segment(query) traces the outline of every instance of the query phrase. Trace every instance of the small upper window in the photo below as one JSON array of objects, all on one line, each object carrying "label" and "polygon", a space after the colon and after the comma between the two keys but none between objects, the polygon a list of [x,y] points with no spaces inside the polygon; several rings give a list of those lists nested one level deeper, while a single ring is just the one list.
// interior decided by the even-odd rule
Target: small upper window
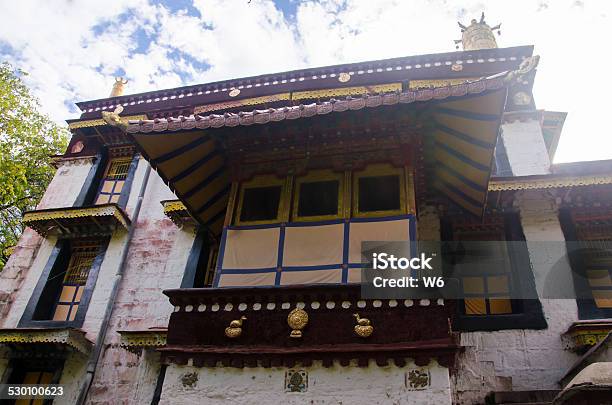
[{"label": "small upper window", "polygon": [[588,247],[582,251],[583,261],[585,267],[586,279],[592,294],[594,303],[597,308],[609,310],[612,309],[612,257],[611,253],[612,249],[612,242],[600,240],[598,241],[583,241],[581,245]]},{"label": "small upper window", "polygon": [[361,212],[400,210],[400,179],[399,175],[386,175],[388,176],[364,177],[359,179],[359,207]]},{"label": "small upper window", "polygon": [[303,183],[300,187],[300,196],[298,206],[298,216],[309,216],[334,215],[338,215],[338,194],[339,182],[335,180],[326,181]]},{"label": "small upper window", "polygon": [[510,298],[511,282],[511,269],[510,258],[507,248],[503,229],[496,231],[467,231],[455,232],[454,239],[461,242],[460,248],[461,258],[456,258],[455,270],[459,276],[464,296],[464,313],[471,316],[482,315],[492,315],[509,314],[517,311],[512,306],[512,302]]},{"label": "small upper window", "polygon": [[244,189],[243,204],[240,219],[241,222],[248,221],[271,220],[277,219],[278,211],[282,186],[271,186],[269,187],[256,187]]},{"label": "small upper window", "polygon": [[380,165],[375,165],[362,172],[355,173],[354,188],[354,216],[368,216],[401,214],[406,212],[406,205],[403,169]]},{"label": "small upper window", "polygon": [[239,210],[237,214],[237,224],[250,224],[266,222],[273,222],[279,219],[283,197],[284,185],[284,180],[271,176],[262,176],[243,184],[240,196]]},{"label": "small upper window", "polygon": [[95,204],[118,203],[125,184],[126,179],[128,175],[131,162],[131,157],[114,158],[110,160],[107,166],[105,174],[101,182],[101,184]]},{"label": "small upper window", "polygon": [[331,219],[336,218],[341,215],[343,205],[342,202],[343,174],[326,171],[314,171],[305,176],[300,177],[296,179],[296,193],[294,202],[293,217],[297,220],[314,220]]}]

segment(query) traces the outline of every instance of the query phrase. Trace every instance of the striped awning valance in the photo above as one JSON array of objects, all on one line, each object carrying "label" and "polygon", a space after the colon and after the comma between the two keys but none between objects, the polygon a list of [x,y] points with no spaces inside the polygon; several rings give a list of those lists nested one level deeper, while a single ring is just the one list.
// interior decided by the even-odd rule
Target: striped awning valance
[{"label": "striped awning valance", "polygon": [[133,135],[143,154],[175,193],[180,198],[191,214],[197,221],[208,228],[216,235],[220,235],[222,227],[229,194],[230,185],[229,172],[225,164],[225,159],[216,141],[208,134],[203,131],[186,131],[172,134],[163,133],[139,134]]},{"label": "striped awning valance", "polygon": [[130,121],[127,132],[131,134],[147,158],[183,202],[194,218],[211,229],[217,234],[221,232],[224,212],[230,190],[230,182],[224,159],[218,145],[210,135],[217,128],[255,125],[353,110],[369,109],[399,104],[426,103],[430,104],[435,124],[430,150],[425,152],[433,156],[434,176],[433,183],[435,187],[464,209],[476,215],[482,214],[486,198],[494,150],[506,99],[508,80],[501,74],[494,77],[432,89],[411,90],[326,101],[311,104],[242,112],[162,119]]}]

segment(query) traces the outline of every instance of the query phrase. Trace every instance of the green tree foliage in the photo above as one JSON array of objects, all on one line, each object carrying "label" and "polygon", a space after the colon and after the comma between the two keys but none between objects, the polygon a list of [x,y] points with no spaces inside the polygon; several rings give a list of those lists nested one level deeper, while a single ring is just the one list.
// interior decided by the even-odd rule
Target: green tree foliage
[{"label": "green tree foliage", "polygon": [[23,212],[34,208],[42,196],[46,187],[52,178],[55,170],[50,164],[52,155],[63,153],[67,145],[69,132],[52,121],[45,115],[38,112],[40,105],[21,79],[26,74],[7,63],[1,63],[0,68],[0,272],[23,230],[21,219]]}]

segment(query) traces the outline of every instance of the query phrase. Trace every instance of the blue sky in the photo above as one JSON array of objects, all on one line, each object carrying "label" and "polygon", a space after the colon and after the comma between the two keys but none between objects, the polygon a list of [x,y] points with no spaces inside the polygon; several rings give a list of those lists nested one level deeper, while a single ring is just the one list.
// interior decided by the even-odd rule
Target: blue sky
[{"label": "blue sky", "polygon": [[533,44],[541,59],[533,93],[539,109],[569,112],[557,156],[557,161],[568,161],[612,158],[612,143],[606,119],[611,85],[608,79],[611,59],[607,41],[612,37],[612,2],[593,0],[463,0],[286,0],[115,0],[108,2],[93,0],[21,0],[0,3],[0,60],[7,61],[29,73],[25,80],[41,102],[43,110],[58,122],[79,116],[75,101],[107,97],[115,75],[125,75],[129,81],[126,92],[133,93],[244,76],[309,67],[418,54],[454,51],[453,40],[460,37],[457,20],[467,23],[485,10],[489,24],[502,23],[502,36],[497,39],[501,47]]}]

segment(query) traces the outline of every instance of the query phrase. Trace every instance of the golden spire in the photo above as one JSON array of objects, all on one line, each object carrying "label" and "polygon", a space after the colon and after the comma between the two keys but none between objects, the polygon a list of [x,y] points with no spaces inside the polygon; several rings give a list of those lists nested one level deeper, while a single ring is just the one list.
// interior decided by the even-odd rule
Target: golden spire
[{"label": "golden spire", "polygon": [[461,40],[455,40],[456,47],[459,48],[459,43],[461,43],[464,51],[498,48],[493,31],[498,29],[498,36],[502,33],[499,31],[501,24],[491,27],[485,22],[485,16],[483,11],[479,22],[478,20],[472,18],[470,26],[466,26],[459,22],[458,23],[461,29],[462,35]]},{"label": "golden spire", "polygon": [[124,85],[128,83],[127,79],[126,79],[122,77],[115,77],[115,83],[114,83],[109,97],[117,97],[123,95],[124,91]]}]

